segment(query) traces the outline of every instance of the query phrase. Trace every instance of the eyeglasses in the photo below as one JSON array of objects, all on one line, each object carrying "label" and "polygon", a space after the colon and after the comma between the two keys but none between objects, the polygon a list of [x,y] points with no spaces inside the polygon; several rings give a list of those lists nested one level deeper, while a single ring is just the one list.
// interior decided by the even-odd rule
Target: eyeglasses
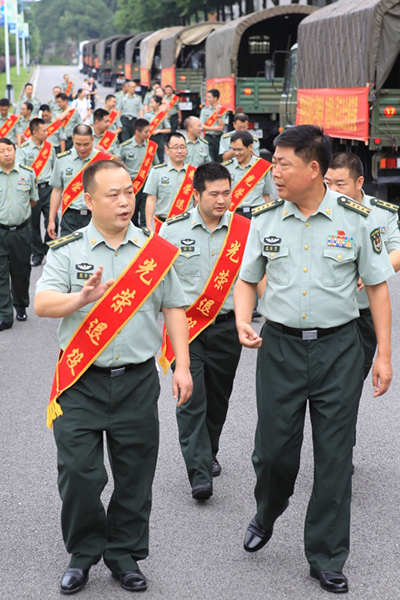
[{"label": "eyeglasses", "polygon": [[176,151],[180,150],[184,150],[188,147],[185,145],[182,145],[178,146],[166,146],[171,150]]}]

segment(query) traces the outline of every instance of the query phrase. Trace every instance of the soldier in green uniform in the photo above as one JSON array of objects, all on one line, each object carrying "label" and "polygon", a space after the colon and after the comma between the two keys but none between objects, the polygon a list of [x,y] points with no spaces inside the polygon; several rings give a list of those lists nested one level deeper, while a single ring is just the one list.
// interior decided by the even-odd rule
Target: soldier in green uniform
[{"label": "soldier in green uniform", "polygon": [[[9,117],[9,111],[11,106],[10,102],[7,97],[0,99],[0,129],[6,123]],[[11,140],[15,146],[17,142],[16,133],[16,124],[7,135],[7,138]]]},{"label": "soldier in green uniform", "polygon": [[[150,135],[149,122],[145,119],[137,119],[135,123],[135,133],[133,137],[122,144],[120,148],[120,158],[126,166],[133,181],[138,174],[146,154]],[[146,195],[144,192],[144,186],[136,194],[136,199],[135,212],[133,218],[133,223],[137,226],[146,227]],[[159,159],[155,153],[152,165],[154,166],[159,164]]]},{"label": "soldier in green uniform", "polygon": [[[165,117],[159,124],[157,128],[151,136],[151,140],[157,143],[158,148],[156,152],[161,163],[164,160],[165,144],[165,136],[171,132],[171,126],[168,117]],[[161,107],[163,100],[160,96],[155,95],[150,98],[149,105],[150,109],[146,114],[146,119],[151,123],[158,113],[162,110]]]},{"label": "soldier in green uniform", "polygon": [[63,93],[60,86],[54,86],[52,92],[53,90],[53,98],[47,103],[56,117],[57,113],[63,112],[64,111],[60,111],[56,98],[59,93]]},{"label": "soldier in green uniform", "polygon": [[19,120],[16,125],[16,129],[17,145],[20,146],[25,140],[24,134],[29,126],[32,117],[33,105],[27,101],[22,103],[20,110],[20,114],[21,116]]},{"label": "soldier in green uniform", "polygon": [[[107,94],[105,101],[104,109],[110,113],[117,110],[117,101],[116,96],[112,94]],[[122,124],[121,120],[118,115],[110,127],[109,126],[110,131],[117,132],[115,133],[120,134],[122,130]]]},{"label": "soldier in green uniform", "polygon": [[[221,475],[221,467],[217,458],[221,433],[225,422],[234,379],[241,352],[241,345],[239,341],[234,319],[232,287],[216,319],[192,341],[189,347],[190,357],[190,368],[193,380],[193,394],[187,403],[177,409],[177,416],[180,444],[192,490],[192,497],[201,500],[208,499],[213,493],[212,477]],[[230,220],[231,185],[229,173],[221,164],[209,163],[199,167],[195,173],[193,183],[196,207],[187,212],[169,219],[161,226],[160,235],[182,250],[174,265],[187,299],[187,306],[191,305],[202,293],[224,245]]]},{"label": "soldier in green uniform", "polygon": [[[157,404],[160,387],[154,357],[162,341],[161,331],[156,324],[159,310],[163,311],[177,357],[177,365],[173,381],[173,396],[180,406],[191,396],[192,384],[189,368],[187,323],[183,307],[187,301],[172,267],[141,307],[118,333],[109,345],[101,350],[93,364],[57,399],[63,414],[54,420],[53,427],[58,454],[59,488],[62,501],[62,530],[67,551],[71,556],[69,566],[61,579],[61,593],[75,593],[87,583],[90,568],[102,558],[123,588],[129,591],[139,591],[147,588],[147,580],[137,563],[148,556],[149,520],[151,505],[151,491],[157,457],[159,430]],[[128,266],[147,240],[146,234],[131,223],[135,199],[130,177],[123,164],[112,161],[98,161],[87,168],[84,174],[85,199],[93,216],[92,222],[74,235],[58,241],[50,251],[42,276],[37,285],[35,309],[39,317],[62,318],[58,331],[60,344],[63,350],[88,312]],[[101,501],[101,493],[107,482],[103,456],[103,437],[106,433],[114,484],[113,494],[106,513]]]},{"label": "soldier in green uniform", "polygon": [[[275,520],[283,513],[293,492],[299,466],[307,399],[309,403],[314,449],[314,484],[305,522],[305,550],[312,577],[318,579],[322,588],[335,593],[348,592],[348,580],[341,571],[349,553],[352,452],[356,419],[361,392],[364,356],[361,341],[355,321],[359,315],[356,297],[356,285],[359,274],[366,286],[378,341],[378,351],[373,370],[374,397],[385,394],[392,377],[390,339],[391,313],[387,279],[394,273],[379,231],[368,208],[343,195],[330,191],[322,181],[331,161],[330,139],[317,126],[301,125],[284,131],[274,140],[274,181],[281,198],[255,209],[241,269],[234,296],[236,320],[240,340],[247,347],[258,348],[256,384],[258,416],[253,462],[257,478],[255,492],[257,511],[245,535],[244,549],[255,553],[271,539]],[[250,325],[257,283],[267,274],[266,288],[258,309],[268,319],[259,337]]]},{"label": "soldier in green uniform", "polygon": [[[104,135],[109,128],[110,122],[110,118],[109,113],[106,109],[99,108],[94,111],[93,116],[94,124],[93,122],[94,145],[95,148],[101,151],[105,151],[99,144],[101,141]],[[120,154],[118,139],[116,138],[111,145],[106,151],[112,155],[118,159]]]},{"label": "soldier in green uniform", "polygon": [[[222,135],[220,139],[219,153],[221,162],[234,158],[234,153],[231,147],[231,138],[235,131],[249,131],[249,117],[244,113],[237,113],[233,118],[233,130]],[[253,143],[252,152],[254,156],[259,156],[260,148],[259,138],[253,135]]]},{"label": "soldier in green uniform", "polygon": [[[49,222],[47,230],[51,239],[57,238],[55,219],[62,201],[63,192],[76,175],[82,170],[89,161],[97,152],[93,147],[93,133],[91,127],[87,125],[82,124],[75,127],[73,134],[73,149],[58,155],[51,179],[49,184],[53,187],[50,202]],[[65,212],[61,220],[61,235],[66,235],[73,232],[78,229],[87,225],[90,221],[91,215],[84,200],[83,189]]]},{"label": "soldier in green uniform", "polygon": [[38,116],[39,111],[41,103],[39,99],[33,96],[33,85],[30,83],[26,83],[24,87],[24,94],[18,102],[15,109],[15,114],[21,114],[21,107],[24,102],[29,102],[33,105],[32,112],[32,118]]},{"label": "soldier in green uniform", "polygon": [[[325,177],[325,181],[331,190],[344,194],[369,208],[374,219],[380,230],[382,239],[384,243],[395,273],[400,269],[400,233],[398,223],[398,206],[375,198],[365,194],[362,188],[364,181],[363,166],[361,161],[357,155],[350,153],[337,153],[333,157]],[[359,280],[357,298],[360,315],[356,321],[362,337],[365,357],[364,368],[364,379],[366,378],[371,368],[376,349],[377,341],[367,294],[363,283]]]},{"label": "soldier in green uniform", "polygon": [[153,84],[152,88],[148,91],[146,93],[143,100],[144,108],[145,113],[149,111],[150,109],[150,100],[152,96],[156,95],[155,90],[160,87],[160,81],[155,81]]},{"label": "soldier in green uniform", "polygon": [[[65,152],[66,148],[65,149],[66,141],[66,136],[64,128],[60,127],[55,133],[47,137],[48,141],[53,144],[56,155],[60,153]],[[42,104],[40,108],[42,118],[45,122],[47,127],[54,121],[53,113],[50,106],[46,104]]]},{"label": "soldier in green uniform", "polygon": [[121,98],[127,94],[128,88],[128,81],[124,81],[122,85],[120,90],[115,93],[115,97],[117,98],[117,102],[119,102],[120,98]]},{"label": "soldier in green uniform", "polygon": [[60,93],[56,95],[56,100],[59,110],[59,111],[56,115],[56,117],[62,120],[67,117],[68,113],[74,110],[75,111],[73,115],[65,126],[63,126],[66,138],[66,150],[70,150],[73,145],[73,141],[72,137],[74,129],[76,126],[82,123],[82,120],[79,111],[71,107],[68,102],[68,98],[65,93]]},{"label": "soldier in green uniform", "polygon": [[13,324],[13,305],[16,311],[16,317],[19,322],[27,320],[26,309],[29,305],[29,289],[31,268],[30,263],[31,249],[30,224],[31,208],[38,199],[35,174],[30,167],[17,165],[15,158],[15,146],[8,138],[0,138],[0,331],[11,328]]},{"label": "soldier in green uniform", "polygon": [[[168,117],[170,124],[171,128],[171,132],[175,132],[180,126],[182,122],[182,115],[181,111],[179,107],[179,100],[173,107],[169,109],[168,113]],[[175,94],[175,92],[171,85],[165,85],[165,92],[164,101],[170,102]]]},{"label": "soldier in green uniform", "polygon": [[186,175],[186,171],[188,166],[185,161],[187,151],[184,136],[178,132],[167,136],[166,152],[169,159],[167,163],[163,163],[152,168],[149,175],[144,188],[144,193],[147,194],[146,207],[146,225],[150,230],[154,230],[154,214],[162,221],[166,220],[173,201]]},{"label": "soldier in green uniform", "polygon": [[205,125],[206,121],[217,111],[220,111],[222,107],[219,103],[220,92],[216,89],[209,89],[206,95],[207,105],[201,109],[200,120],[203,125],[203,129],[205,132],[205,139],[210,143],[210,154],[215,162],[220,162],[219,149],[220,140],[225,126],[229,121],[228,112],[227,112],[220,116],[212,126]]},{"label": "soldier in green uniform", "polygon": [[[223,163],[230,172],[233,188],[240,181],[258,159],[252,152],[253,136],[247,131],[235,131],[231,139],[231,144],[235,157]],[[251,219],[251,210],[270,200],[270,195],[274,190],[271,173],[271,168],[266,175],[254,186],[241,203],[236,212]]]},{"label": "soldier in green uniform", "polygon": [[127,88],[127,93],[118,100],[117,107],[122,124],[121,141],[122,142],[134,136],[134,123],[137,118],[142,118],[144,113],[144,107],[141,98],[137,95],[135,93],[136,84],[133,82],[129,82]]},{"label": "soldier in green uniform", "polygon": [[[65,74],[63,77],[63,82],[62,82],[60,87],[62,92],[65,93],[67,89],[70,82],[70,79],[68,74]],[[69,100],[73,100],[74,96],[74,85],[73,85],[69,93],[68,98]]]},{"label": "soldier in green uniform", "polygon": [[[31,216],[32,246],[31,266],[35,267],[41,264],[48,250],[46,242],[50,240],[47,230],[49,218],[50,200],[52,189],[50,185],[50,181],[52,173],[56,160],[56,152],[52,146],[51,154],[37,178],[38,195],[39,199],[33,207]],[[46,125],[44,119],[34,118],[30,124],[31,138],[17,149],[16,160],[18,164],[26,165],[30,167],[36,159],[43,147],[44,142],[47,138]],[[41,228],[41,217],[42,213],[44,218],[45,234],[44,242],[42,239]],[[56,216],[55,222],[56,232],[58,229],[58,217]]]},{"label": "soldier in green uniform", "polygon": [[198,118],[194,116],[188,116],[184,122],[184,127],[186,131],[187,155],[185,162],[196,167],[212,161],[210,154],[209,143],[206,139],[202,137],[203,126]]}]

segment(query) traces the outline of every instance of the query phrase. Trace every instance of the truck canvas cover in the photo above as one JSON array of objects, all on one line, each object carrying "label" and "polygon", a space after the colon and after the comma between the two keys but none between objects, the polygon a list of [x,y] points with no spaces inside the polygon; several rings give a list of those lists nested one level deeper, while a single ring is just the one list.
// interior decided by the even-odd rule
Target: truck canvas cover
[{"label": "truck canvas cover", "polygon": [[374,84],[376,92],[381,89],[395,62],[400,50],[400,0],[339,0],[339,1],[315,12],[303,20],[299,27],[298,36],[299,51],[298,56],[298,87],[302,89],[331,88],[351,88],[364,87],[368,84]]},{"label": "truck canvas cover", "polygon": [[241,38],[246,30],[253,25],[260,22],[273,17],[292,13],[308,15],[312,12],[316,10],[315,7],[298,5],[286,5],[263,10],[244,16],[232,21],[210,34],[206,43],[206,78],[208,79],[238,75],[238,57]]},{"label": "truck canvas cover", "polygon": [[197,24],[187,27],[164,38],[161,43],[161,48],[162,64],[163,68],[169,68],[174,66],[183,46],[194,46],[199,44],[205,40],[211,33],[222,26],[222,24],[214,21],[215,22],[206,22]]},{"label": "truck canvas cover", "polygon": [[164,28],[155,32],[151,34],[147,37],[143,39],[140,45],[140,64],[141,68],[150,71],[153,63],[154,54],[157,44],[165,37],[179,31],[183,28],[180,26]]}]

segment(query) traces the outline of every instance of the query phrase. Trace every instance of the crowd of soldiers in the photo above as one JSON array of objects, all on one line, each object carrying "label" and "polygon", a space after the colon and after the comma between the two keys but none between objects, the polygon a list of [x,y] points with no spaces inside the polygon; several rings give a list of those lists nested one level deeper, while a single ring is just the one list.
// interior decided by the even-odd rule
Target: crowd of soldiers
[{"label": "crowd of soldiers", "polygon": [[[299,126],[283,132],[276,138],[273,165],[259,157],[259,142],[249,131],[249,120],[243,112],[233,116],[233,130],[225,133],[229,112],[219,103],[219,91],[211,88],[199,118],[190,115],[183,123],[175,90],[157,83],[142,100],[133,82],[126,83],[119,95],[108,94],[104,107],[94,110],[92,125],[82,124],[78,111],[70,105],[74,87],[68,77],[46,105],[34,98],[31,83],[10,117],[8,100],[1,100],[0,171],[0,331],[12,327],[14,306],[18,322],[28,318],[30,269],[47,260],[37,287],[35,310],[38,316],[62,318],[58,333],[61,349],[48,408],[48,425],[53,427],[57,447],[64,544],[72,559],[61,580],[61,593],[76,593],[87,583],[90,569],[103,557],[114,578],[128,591],[146,590],[148,583],[137,562],[147,557],[151,490],[157,458],[159,380],[154,358],[161,346],[160,366],[165,372],[171,365],[180,444],[194,500],[207,501],[213,494],[213,478],[222,474],[217,455],[242,346],[258,349],[256,389],[258,420],[253,457],[257,511],[245,533],[244,550],[258,552],[272,537],[274,521],[287,509],[298,473],[306,404],[309,400],[314,442],[315,478],[305,526],[305,550],[311,574],[327,592],[346,593],[349,585],[342,570],[349,551],[352,458],[359,398],[377,348],[373,371],[374,395],[384,395],[390,384],[390,302],[386,280],[400,268],[400,235],[395,206],[363,193],[363,165],[355,154],[332,155],[329,138],[315,126]],[[106,432],[115,487],[106,513],[99,499],[106,482],[102,450],[102,432]],[[256,304],[265,321],[260,334],[251,327]],[[162,337],[156,322],[161,309],[166,320]],[[45,239],[41,233],[41,215],[45,225]],[[276,189],[280,198],[270,200]]]}]

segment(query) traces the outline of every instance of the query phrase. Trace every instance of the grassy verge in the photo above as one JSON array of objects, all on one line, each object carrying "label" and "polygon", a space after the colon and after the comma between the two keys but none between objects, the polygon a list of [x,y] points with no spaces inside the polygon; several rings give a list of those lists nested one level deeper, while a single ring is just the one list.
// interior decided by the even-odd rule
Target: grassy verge
[{"label": "grassy verge", "polygon": [[[17,102],[22,89],[23,89],[24,85],[28,80],[30,74],[20,66],[20,74],[18,77],[16,71],[16,67],[12,67],[10,71],[10,75],[11,83],[14,88],[14,102]],[[0,97],[6,97],[5,90],[6,92],[6,73],[2,73],[0,76]]]}]

